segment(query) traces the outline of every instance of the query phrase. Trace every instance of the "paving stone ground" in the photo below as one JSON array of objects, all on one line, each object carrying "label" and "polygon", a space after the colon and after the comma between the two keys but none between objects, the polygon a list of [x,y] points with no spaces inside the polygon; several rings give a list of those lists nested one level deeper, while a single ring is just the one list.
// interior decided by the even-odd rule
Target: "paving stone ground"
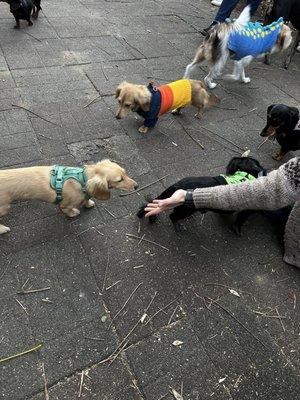
[{"label": "paving stone ground", "polygon": [[[6,3],[0,3],[0,168],[59,163],[73,165],[93,162],[107,156],[123,165],[142,186],[168,174],[165,179],[137,195],[121,197],[115,192],[109,202],[101,203],[74,220],[65,219],[52,205],[29,202],[13,205],[11,214],[3,219],[11,228],[11,233],[0,237],[0,359],[43,343],[41,350],[0,364],[0,398],[7,400],[40,400],[46,398],[43,365],[50,400],[76,399],[139,400],[173,399],[170,388],[183,393],[184,400],[254,400],[300,400],[300,352],[299,271],[283,263],[281,241],[276,228],[261,216],[254,217],[245,225],[241,239],[235,236],[226,220],[213,214],[197,215],[185,222],[186,231],[176,234],[165,214],[156,225],[140,224],[134,214],[147,193],[156,193],[183,176],[222,173],[229,159],[240,151],[213,131],[243,148],[247,147],[269,170],[280,165],[270,157],[277,145],[269,142],[258,150],[259,132],[264,125],[267,105],[280,102],[299,107],[300,58],[296,53],[288,71],[282,69],[282,56],[273,56],[270,67],[257,60],[247,69],[253,81],[248,85],[221,81],[215,91],[222,100],[220,107],[207,111],[201,121],[195,119],[191,107],[181,117],[163,116],[154,130],[143,136],[136,131],[141,122],[133,114],[119,122],[113,117],[116,109],[115,87],[123,80],[145,83],[152,79],[158,84],[180,78],[203,38],[199,31],[209,24],[215,11],[208,0],[127,0],[43,0],[40,18],[29,28],[23,22],[20,30],[13,30],[14,21]],[[24,288],[50,288],[46,291],[22,295],[16,293]],[[159,243],[162,247],[128,238],[128,233]],[[122,345],[124,349],[112,363],[103,361]],[[194,78],[203,79],[207,69],[206,65],[195,71]],[[143,324],[137,322],[146,311],[153,319]],[[217,300],[221,307],[204,303],[203,296]],[[46,121],[12,104],[21,105],[50,121]],[[283,319],[263,317],[261,313],[276,315],[276,308]],[[188,135],[198,139],[205,146],[203,151]],[[100,95],[99,99],[87,107],[83,106]],[[229,288],[239,292],[239,297],[230,292]],[[119,312],[132,293],[127,305]]]}]

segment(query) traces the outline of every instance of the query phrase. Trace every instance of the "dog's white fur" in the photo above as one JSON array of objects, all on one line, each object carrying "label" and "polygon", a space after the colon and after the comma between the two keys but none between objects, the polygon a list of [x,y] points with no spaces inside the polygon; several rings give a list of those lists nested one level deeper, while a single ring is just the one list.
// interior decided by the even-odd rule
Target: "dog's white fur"
[{"label": "dog's white fur", "polygon": [[[10,208],[10,204],[15,201],[26,200],[37,200],[54,203],[56,199],[56,192],[50,187],[50,176],[53,166],[36,166],[34,167],[0,170],[0,217],[6,215]],[[117,188],[132,191],[138,186],[136,182],[127,176],[125,170],[115,163],[108,160],[103,160],[96,164],[84,166],[87,178],[87,190],[90,195],[96,199],[105,200],[109,199],[110,195],[110,189]],[[64,214],[70,217],[74,217],[80,214],[79,208],[82,204],[87,208],[92,208],[95,204],[91,199],[87,200],[79,182],[73,179],[69,179],[64,184],[62,192],[62,200],[60,204],[60,208]],[[0,224],[0,235],[10,231],[9,227]]]},{"label": "dog's white fur", "polygon": [[[222,23],[213,28],[209,35],[197,51],[194,60],[186,68],[184,76],[188,78],[195,66],[199,65],[202,61],[207,60],[212,66],[208,74],[204,79],[205,84],[211,89],[216,88],[216,83],[212,81],[221,75],[224,67],[228,59],[230,54],[227,46],[230,33],[235,30],[235,31],[242,30],[250,20],[250,6],[246,6],[236,21],[230,24]],[[231,80],[236,81],[240,80],[241,82],[248,83],[250,82],[250,78],[245,76],[244,68],[253,60],[253,56],[249,55],[235,62],[233,74],[227,75],[225,77]],[[271,54],[282,51],[288,48],[292,40],[291,31],[289,27],[284,24],[275,44],[270,51]],[[218,50],[217,49],[213,47],[213,41],[217,34],[219,41],[219,57],[215,60],[213,60],[213,52]],[[258,57],[262,57],[266,54],[262,54]]]}]

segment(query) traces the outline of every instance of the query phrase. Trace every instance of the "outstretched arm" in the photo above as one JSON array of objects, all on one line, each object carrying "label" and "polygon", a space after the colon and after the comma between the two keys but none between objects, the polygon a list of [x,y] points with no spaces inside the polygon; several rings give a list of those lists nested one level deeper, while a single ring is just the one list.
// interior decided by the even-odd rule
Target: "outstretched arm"
[{"label": "outstretched arm", "polygon": [[[208,188],[196,189],[193,193],[193,201],[196,208],[210,208],[228,210],[255,209],[277,209],[293,203],[300,199],[300,157],[293,159],[268,175],[268,176],[259,178],[255,181],[242,183],[235,185],[227,185]],[[149,203],[145,210],[147,212],[146,216],[155,215],[174,207],[185,202],[186,191],[180,190],[168,199],[162,200],[156,200],[152,203]]]}]

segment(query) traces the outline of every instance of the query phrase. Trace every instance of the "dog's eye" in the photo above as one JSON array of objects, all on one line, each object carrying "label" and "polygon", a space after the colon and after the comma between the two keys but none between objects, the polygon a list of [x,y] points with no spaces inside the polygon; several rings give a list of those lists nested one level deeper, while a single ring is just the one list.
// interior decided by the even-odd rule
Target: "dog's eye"
[{"label": "dog's eye", "polygon": [[125,108],[126,106],[127,108],[131,106],[131,104],[125,104]]}]

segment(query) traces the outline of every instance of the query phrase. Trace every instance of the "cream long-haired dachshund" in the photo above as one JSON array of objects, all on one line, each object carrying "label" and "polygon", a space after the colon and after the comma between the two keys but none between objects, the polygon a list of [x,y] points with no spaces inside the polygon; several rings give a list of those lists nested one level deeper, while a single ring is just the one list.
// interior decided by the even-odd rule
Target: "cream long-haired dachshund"
[{"label": "cream long-haired dachshund", "polygon": [[250,83],[250,78],[245,76],[244,67],[248,65],[253,59],[262,57],[267,53],[276,53],[287,49],[291,43],[292,39],[290,28],[284,24],[282,18],[266,27],[257,22],[255,23],[250,23],[250,6],[247,6],[242,12],[237,20],[232,23],[219,23],[211,30],[203,43],[197,51],[194,60],[186,68],[184,77],[189,77],[194,67],[206,60],[211,66],[209,73],[204,79],[205,84],[212,90],[217,84],[212,81],[221,75],[224,67],[229,57],[235,59],[235,64],[233,74],[225,76],[227,79],[235,81],[239,80],[245,83]]},{"label": "cream long-haired dachshund", "polygon": [[[138,187],[138,184],[132,179],[127,176],[125,170],[115,163],[108,160],[103,160],[95,165],[87,165],[81,168],[57,166],[39,166],[24,168],[0,170],[0,217],[6,215],[10,208],[10,204],[15,201],[30,200],[38,200],[58,204],[62,212],[69,217],[74,217],[80,214],[79,208],[83,205],[87,208],[92,208],[95,204],[91,197],[101,200],[108,200],[110,196],[110,189],[123,189],[127,191],[132,191]],[[9,227],[0,224],[0,235],[10,231]]]},{"label": "cream long-haired dachshund", "polygon": [[204,109],[219,104],[219,99],[213,94],[208,92],[204,84],[198,80],[183,79],[156,87],[151,82],[148,86],[134,84],[124,81],[118,87],[115,95],[119,103],[119,107],[116,114],[116,118],[119,119],[126,117],[130,111],[134,111],[144,118],[144,124],[139,128],[139,132],[143,133],[147,133],[148,129],[154,127],[158,121],[158,117],[170,111],[175,115],[179,115],[182,109],[187,105],[191,104],[198,109],[196,117],[201,118]]}]

